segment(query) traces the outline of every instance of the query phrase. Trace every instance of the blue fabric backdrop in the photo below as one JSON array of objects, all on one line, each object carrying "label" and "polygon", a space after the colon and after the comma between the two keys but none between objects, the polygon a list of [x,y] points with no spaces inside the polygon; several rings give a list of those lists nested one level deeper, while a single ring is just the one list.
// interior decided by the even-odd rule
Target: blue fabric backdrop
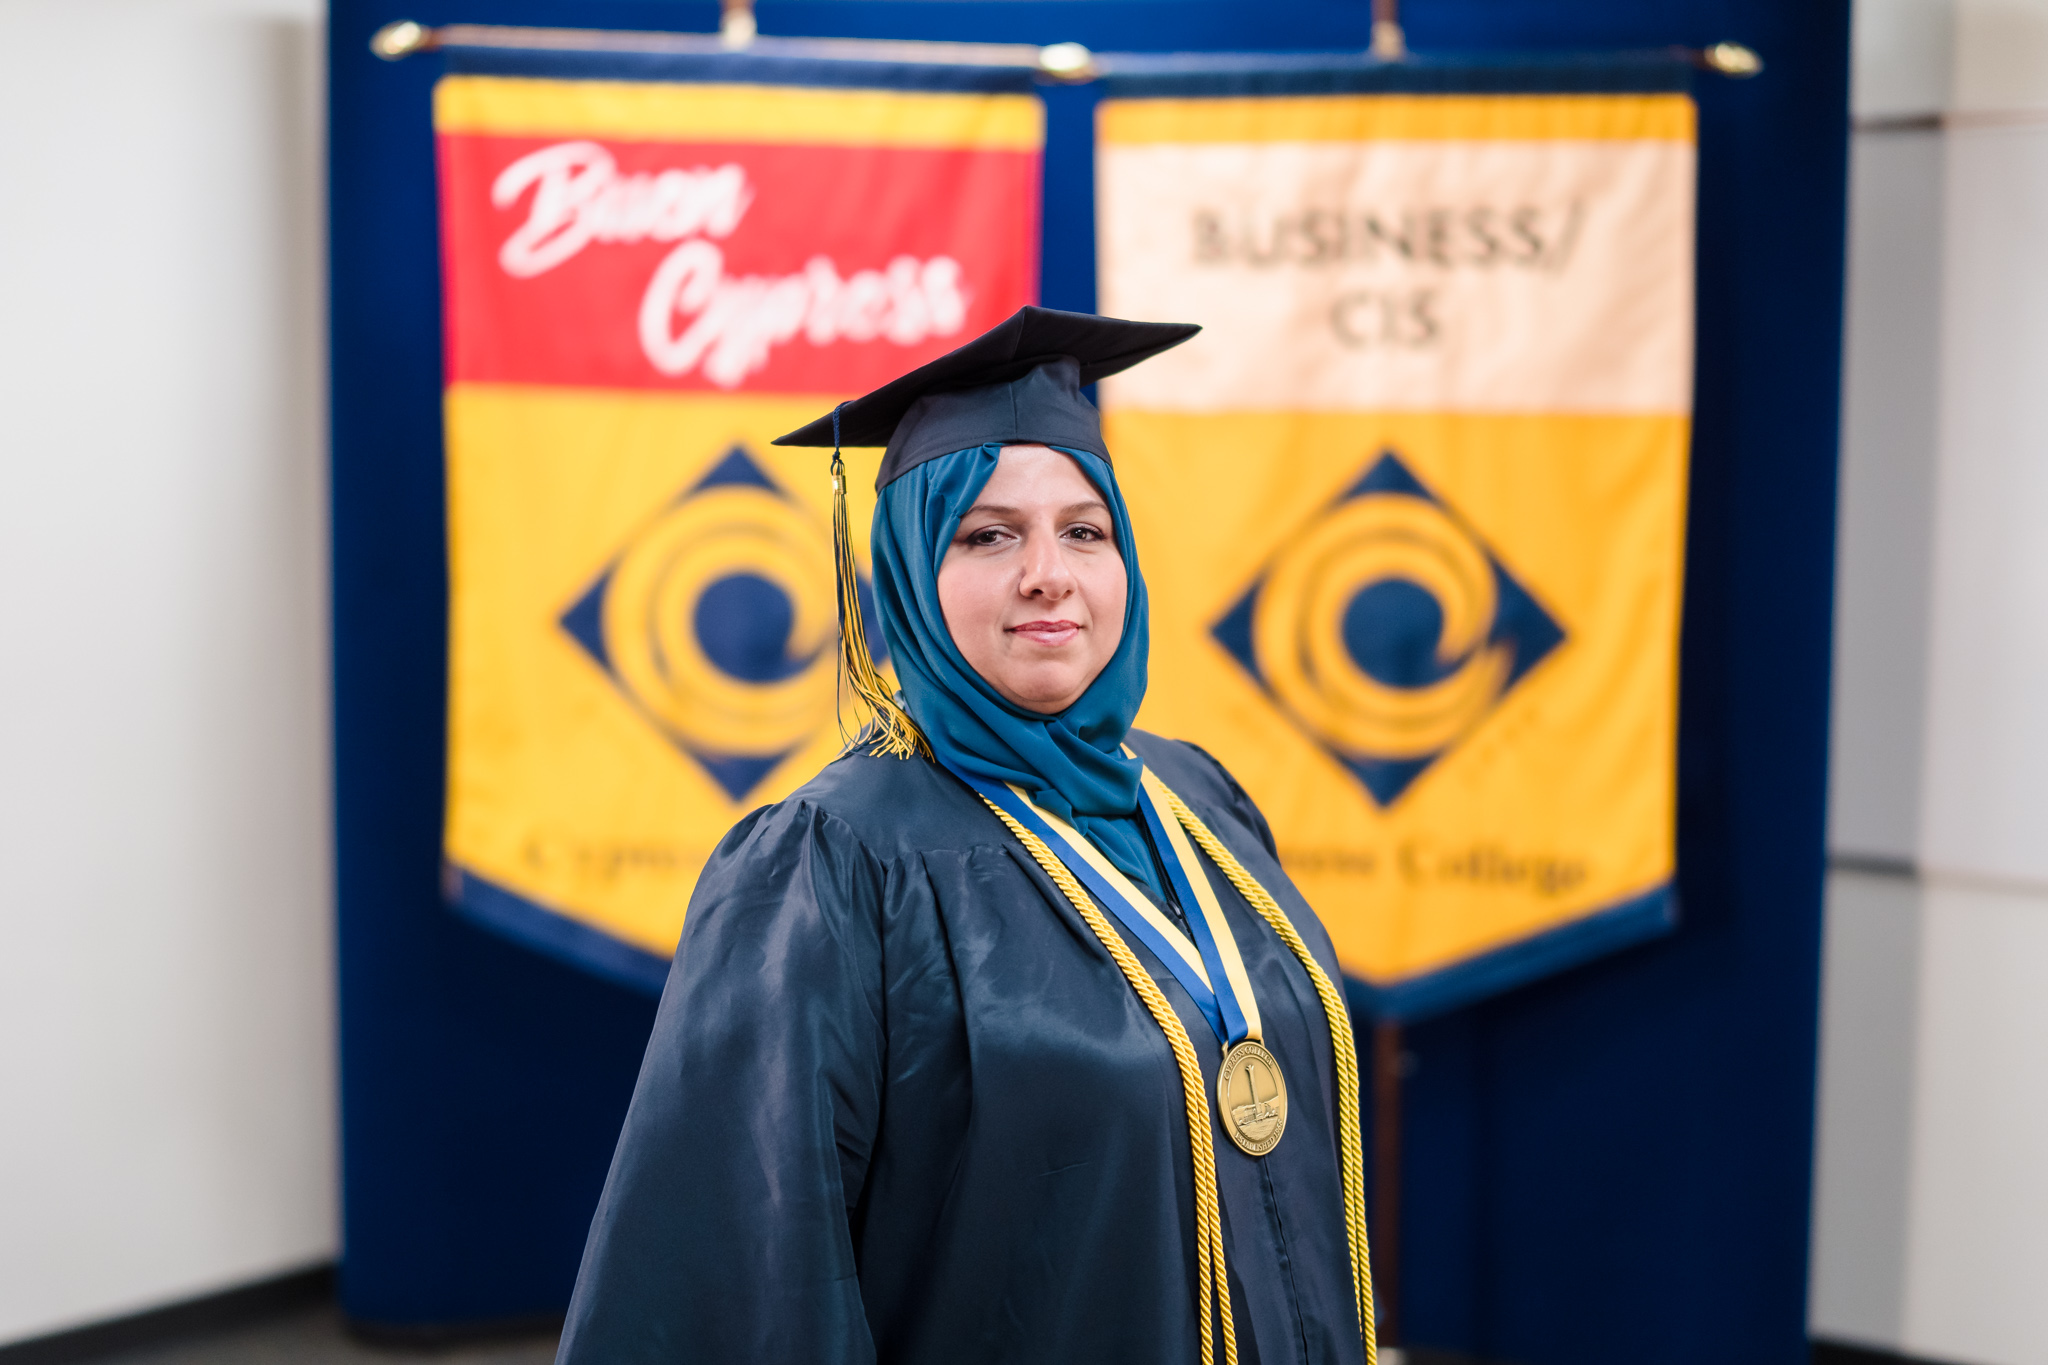
[{"label": "blue fabric backdrop", "polygon": [[[1791,1365],[1803,1355],[1825,765],[1846,140],[1847,0],[1409,0],[1408,37],[1422,51],[1638,48],[1740,39],[1770,62],[1757,81],[1701,80],[1700,347],[1681,711],[1679,933],[1411,1031],[1403,1307],[1408,1341],[1544,1365]],[[335,741],[342,1012],[345,1310],[359,1322],[411,1329],[547,1316],[562,1310],[651,1020],[652,1003],[470,927],[441,908],[438,870],[445,651],[438,288],[429,93],[438,59],[381,63],[366,50],[370,33],[391,19],[711,30],[717,5],[640,0],[438,0],[414,9],[333,0],[330,30]],[[1368,43],[1369,0],[762,0],[766,33],[1083,42],[1099,50],[1348,48]],[[1095,87],[1050,88],[1043,302],[1084,310],[1094,306],[1090,140]]]}]

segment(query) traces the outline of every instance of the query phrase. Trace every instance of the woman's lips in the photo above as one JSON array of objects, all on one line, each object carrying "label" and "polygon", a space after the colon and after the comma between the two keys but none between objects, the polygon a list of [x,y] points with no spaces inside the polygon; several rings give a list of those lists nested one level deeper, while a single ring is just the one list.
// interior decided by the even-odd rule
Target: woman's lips
[{"label": "woman's lips", "polygon": [[1045,646],[1058,646],[1066,644],[1076,638],[1080,632],[1079,624],[1065,620],[1036,620],[1007,628],[1009,633]]}]

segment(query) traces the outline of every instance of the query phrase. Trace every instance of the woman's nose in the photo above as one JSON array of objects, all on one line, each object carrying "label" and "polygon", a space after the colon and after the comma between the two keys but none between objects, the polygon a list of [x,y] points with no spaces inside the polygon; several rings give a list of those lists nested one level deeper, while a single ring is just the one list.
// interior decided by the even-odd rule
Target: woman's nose
[{"label": "woman's nose", "polygon": [[1025,537],[1023,570],[1019,590],[1022,595],[1057,600],[1072,592],[1075,581],[1056,534],[1049,532],[1042,533],[1035,530]]}]

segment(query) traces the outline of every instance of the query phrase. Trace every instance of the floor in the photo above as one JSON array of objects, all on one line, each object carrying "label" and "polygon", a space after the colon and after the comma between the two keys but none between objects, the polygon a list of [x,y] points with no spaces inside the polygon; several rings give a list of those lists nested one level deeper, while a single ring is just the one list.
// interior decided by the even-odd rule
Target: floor
[{"label": "floor", "polygon": [[553,1365],[557,1340],[553,1334],[439,1349],[400,1348],[367,1344],[348,1336],[333,1305],[321,1304],[215,1334],[95,1358],[97,1365],[406,1365]]},{"label": "floor", "polygon": [[[404,1348],[367,1344],[348,1335],[334,1306],[324,1303],[254,1324],[184,1341],[94,1358],[94,1365],[553,1365],[557,1339],[555,1334],[447,1348]],[[1424,1350],[1407,1351],[1405,1365],[1480,1365],[1466,1357]],[[1381,1365],[1400,1365],[1400,1354],[1390,1349],[1380,1352]]]}]

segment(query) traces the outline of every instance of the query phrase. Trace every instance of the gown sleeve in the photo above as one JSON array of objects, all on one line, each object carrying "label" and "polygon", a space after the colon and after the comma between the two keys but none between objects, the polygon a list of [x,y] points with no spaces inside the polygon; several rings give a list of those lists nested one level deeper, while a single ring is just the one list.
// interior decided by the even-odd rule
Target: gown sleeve
[{"label": "gown sleeve", "polygon": [[1245,824],[1253,829],[1265,850],[1277,860],[1278,856],[1277,844],[1269,824],[1255,803],[1225,766],[1204,748],[1190,741],[1181,741],[1186,748],[1197,754],[1211,766],[1227,787],[1234,811]]},{"label": "gown sleeve", "polygon": [[847,1365],[875,1360],[860,1289],[848,1214],[860,1196],[879,1118],[884,1062],[880,923],[886,871],[843,824],[816,807],[794,801],[754,813],[722,841],[699,881],[585,1253],[557,1365],[669,1365],[697,1361]]}]

